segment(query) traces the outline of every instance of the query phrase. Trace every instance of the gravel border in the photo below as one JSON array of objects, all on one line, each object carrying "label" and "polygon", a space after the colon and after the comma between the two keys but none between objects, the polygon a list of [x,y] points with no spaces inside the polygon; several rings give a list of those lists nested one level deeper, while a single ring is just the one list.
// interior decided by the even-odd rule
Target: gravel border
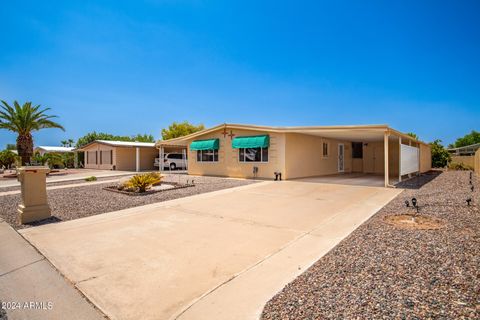
[{"label": "gravel border", "polygon": [[52,210],[52,217],[43,221],[25,225],[19,225],[16,223],[17,215],[16,211],[20,198],[20,194],[0,196],[0,217],[17,229],[24,228],[49,223],[71,220],[103,213],[115,211],[138,206],[165,201],[218,190],[256,183],[256,181],[213,177],[195,177],[186,175],[172,174],[167,174],[162,181],[183,184],[191,183],[193,178],[195,186],[186,188],[175,189],[151,194],[139,197],[122,194],[105,190],[102,189],[113,184],[107,183],[77,187],[47,190],[50,206]]},{"label": "gravel border", "polygon": [[[296,279],[289,284],[266,304],[262,314],[262,319],[462,319],[480,319],[480,205],[479,178],[474,178],[475,192],[470,192],[469,172],[449,171],[434,175],[424,175],[405,182],[411,188],[404,191]],[[416,197],[420,206],[420,213],[445,220],[446,227],[436,230],[413,230],[397,228],[384,222],[383,217],[390,215],[411,213],[414,209],[405,207],[404,201]],[[475,206],[467,207],[465,199],[474,196]]]}]

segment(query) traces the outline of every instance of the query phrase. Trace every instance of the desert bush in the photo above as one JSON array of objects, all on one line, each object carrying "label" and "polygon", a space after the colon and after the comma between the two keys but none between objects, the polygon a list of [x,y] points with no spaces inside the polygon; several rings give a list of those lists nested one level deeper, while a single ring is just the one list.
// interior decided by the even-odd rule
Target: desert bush
[{"label": "desert bush", "polygon": [[157,185],[161,183],[161,178],[160,174],[156,173],[146,173],[144,174],[140,174],[136,175],[131,178],[123,185],[124,189],[132,191],[141,193],[145,192],[154,185]]},{"label": "desert bush", "polygon": [[474,168],[472,166],[462,163],[455,162],[451,162],[448,167],[449,169],[454,170],[465,170],[463,171],[470,170],[474,170]]},{"label": "desert bush", "polygon": [[92,176],[85,178],[85,181],[89,182],[96,181],[97,179],[97,177],[95,176]]}]

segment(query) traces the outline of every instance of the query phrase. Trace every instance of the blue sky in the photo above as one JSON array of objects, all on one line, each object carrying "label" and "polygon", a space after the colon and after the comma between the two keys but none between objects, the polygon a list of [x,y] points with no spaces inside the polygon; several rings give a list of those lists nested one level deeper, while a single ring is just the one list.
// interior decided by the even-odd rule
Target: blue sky
[{"label": "blue sky", "polygon": [[[186,120],[211,126],[225,122],[272,125],[321,125],[386,123],[402,131],[414,131],[426,142],[440,137],[446,144],[474,129],[480,130],[480,1],[291,1],[113,1],[5,1],[0,12],[0,98],[7,101],[29,101],[51,108],[68,131],[48,130],[34,134],[36,144],[56,145],[64,138],[77,138],[92,130],[125,135],[148,133],[158,138],[161,129],[173,121]],[[0,147],[15,140],[15,135],[0,130]]]}]

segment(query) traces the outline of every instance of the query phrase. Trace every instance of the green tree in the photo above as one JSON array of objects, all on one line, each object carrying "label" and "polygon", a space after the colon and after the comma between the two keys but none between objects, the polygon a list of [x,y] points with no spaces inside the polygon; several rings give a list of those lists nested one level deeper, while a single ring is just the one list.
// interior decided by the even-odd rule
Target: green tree
[{"label": "green tree", "polygon": [[6,150],[16,150],[16,145],[14,144],[7,144],[6,146]]},{"label": "green tree", "polygon": [[83,146],[96,140],[122,141],[129,141],[150,142],[155,142],[154,136],[147,134],[138,134],[134,136],[119,136],[106,133],[98,133],[95,131],[88,133],[82,137],[77,140],[76,148],[81,148]]},{"label": "green tree", "polygon": [[441,168],[446,166],[447,164],[451,159],[451,157],[449,153],[444,147],[441,143],[442,141],[438,139],[431,143],[430,142],[431,149],[432,163],[432,167],[437,168]]},{"label": "green tree", "polygon": [[74,144],[74,140],[73,139],[69,139],[67,140],[68,146],[68,147],[72,147]]},{"label": "green tree", "polygon": [[66,147],[68,146],[68,141],[66,140],[62,140],[61,142],[61,146]]},{"label": "green tree", "polygon": [[410,132],[408,133],[407,134],[407,135],[417,140],[419,140],[419,138],[417,134]]},{"label": "green tree", "polygon": [[474,144],[480,143],[480,132],[473,130],[469,133],[462,137],[457,139],[454,144],[449,145],[450,148],[457,148]]},{"label": "green tree", "polygon": [[52,120],[55,116],[46,114],[46,112],[50,110],[50,108],[41,109],[40,105],[32,106],[32,102],[25,102],[22,106],[15,100],[12,107],[6,102],[2,100],[2,104],[0,111],[0,129],[5,129],[17,133],[18,135],[16,143],[18,153],[21,158],[21,164],[24,165],[28,164],[33,153],[33,139],[32,132],[34,132],[46,128],[58,128],[64,131],[64,127]]},{"label": "green tree", "polygon": [[202,130],[206,129],[205,128],[203,124],[195,125],[188,123],[190,122],[184,121],[184,122],[178,123],[179,122],[174,122],[166,129],[162,129],[162,133],[161,131],[163,141],[164,140],[167,140],[183,136]]},{"label": "green tree", "polygon": [[136,135],[131,137],[131,141],[144,142],[155,142],[153,135],[149,134],[138,134]]},{"label": "green tree", "polygon": [[16,154],[14,153],[10,150],[2,150],[4,151],[0,151],[0,168],[4,167],[7,168],[11,167],[15,162],[16,158]]}]

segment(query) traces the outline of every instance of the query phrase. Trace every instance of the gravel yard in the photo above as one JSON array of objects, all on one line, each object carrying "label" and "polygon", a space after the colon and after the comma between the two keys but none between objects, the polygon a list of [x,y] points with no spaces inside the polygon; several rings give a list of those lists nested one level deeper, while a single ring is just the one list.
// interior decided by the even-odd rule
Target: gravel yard
[{"label": "gravel yard", "polygon": [[[291,283],[267,303],[262,314],[262,319],[449,319],[480,319],[480,206],[479,179],[474,177],[475,192],[471,193],[468,172],[443,172],[439,176],[426,175],[407,181],[402,185],[407,189]],[[441,219],[446,222],[443,228],[436,230],[421,230],[398,228],[384,222],[384,217],[390,215],[412,213],[412,208],[406,208],[404,201],[417,197],[421,214]],[[465,200],[469,197],[474,198],[474,206],[468,207]]]},{"label": "gravel yard", "polygon": [[[244,180],[210,177],[196,177],[180,174],[167,174],[163,180],[167,182],[186,183],[188,178],[189,182],[194,179],[195,186],[173,190],[166,191],[144,196],[131,196],[103,190],[103,188],[113,184],[110,183],[53,190],[47,191],[53,217],[41,223],[47,223],[70,220],[128,208],[152,203],[165,201],[197,194],[250,184],[256,182],[251,180]],[[16,225],[16,210],[17,206],[20,201],[20,194],[12,195],[0,196],[0,218],[2,218],[17,229],[28,227],[32,225]]]}]

